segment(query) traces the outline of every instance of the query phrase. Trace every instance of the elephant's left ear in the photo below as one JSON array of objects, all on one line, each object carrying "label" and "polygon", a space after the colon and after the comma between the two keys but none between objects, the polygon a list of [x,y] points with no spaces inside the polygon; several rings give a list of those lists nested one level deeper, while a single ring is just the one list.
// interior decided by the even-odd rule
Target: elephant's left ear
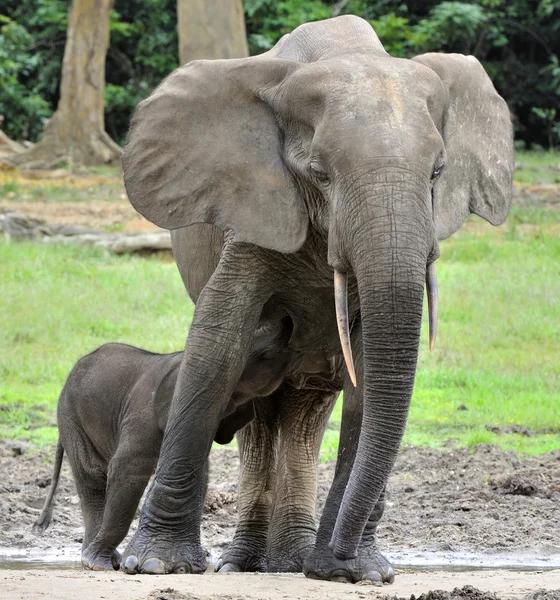
[{"label": "elephant's left ear", "polygon": [[476,57],[457,54],[428,53],[413,58],[437,73],[449,92],[449,105],[444,119],[443,136],[447,154],[446,163],[441,175],[434,185],[434,207],[437,239],[445,239],[458,230],[469,213],[475,213],[495,225],[503,224],[508,214],[511,200],[514,165],[513,134],[510,114],[506,103],[496,91],[489,77]]},{"label": "elephant's left ear", "polygon": [[234,241],[246,242],[285,253],[296,252],[305,241],[308,227],[308,215],[292,177],[283,161],[283,138],[274,111],[263,99],[266,91],[271,95],[297,67],[297,63],[276,58],[254,58],[194,61],[176,70],[146,99],[140,103],[132,123],[122,161],[126,189],[131,204],[149,220],[164,228],[175,229],[198,223],[210,223],[225,231],[233,232]]}]

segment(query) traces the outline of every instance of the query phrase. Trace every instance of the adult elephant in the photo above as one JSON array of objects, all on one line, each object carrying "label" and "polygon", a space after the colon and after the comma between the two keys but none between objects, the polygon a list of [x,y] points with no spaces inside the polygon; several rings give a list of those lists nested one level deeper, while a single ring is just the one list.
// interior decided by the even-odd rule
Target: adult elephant
[{"label": "adult elephant", "polygon": [[[125,570],[132,572],[202,572],[206,563],[200,543],[200,520],[206,480],[202,474],[216,429],[244,367],[256,329],[289,317],[292,326],[290,376],[269,402],[274,416],[263,415],[241,446],[253,463],[269,451],[265,432],[279,422],[280,436],[296,438],[295,447],[288,438],[278,457],[280,478],[272,504],[263,500],[268,483],[249,500],[241,496],[242,530],[248,535],[222,563],[237,568],[251,567],[251,514],[258,524],[270,519],[269,554],[295,555],[308,576],[329,579],[392,581],[392,568],[375,547],[375,529],[383,511],[383,492],[405,429],[416,369],[425,278],[433,297],[438,241],[456,231],[470,212],[498,225],[508,216],[514,160],[509,111],[476,58],[459,55],[427,54],[408,60],[389,57],[369,24],[358,17],[346,16],[301,26],[262,56],[236,60],[195,61],[174,71],[136,110],[123,160],[126,189],[134,207],[154,223],[172,230],[176,261],[196,305],[155,478],[141,513],[139,528],[125,552]],[[338,465],[316,538],[308,512],[316,446],[336,392],[344,385],[344,407]],[[343,352],[347,363],[343,384],[339,380]],[[244,473],[267,469],[244,462]],[[266,455],[261,461],[270,465],[276,458]],[[313,440],[306,455],[303,440]]]}]

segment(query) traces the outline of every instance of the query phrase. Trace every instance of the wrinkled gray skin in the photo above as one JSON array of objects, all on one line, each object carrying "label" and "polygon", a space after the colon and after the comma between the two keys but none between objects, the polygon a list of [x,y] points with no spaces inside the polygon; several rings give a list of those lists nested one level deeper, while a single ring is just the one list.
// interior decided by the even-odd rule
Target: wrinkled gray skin
[{"label": "wrinkled gray skin", "polygon": [[[218,425],[247,360],[256,327],[289,316],[293,325],[286,381],[266,402],[256,403],[257,418],[240,436],[242,463],[239,527],[232,545],[217,565],[223,570],[256,569],[303,570],[309,576],[325,579],[393,581],[392,568],[376,548],[375,531],[383,510],[383,492],[404,432],[415,375],[426,269],[438,257],[438,241],[454,233],[471,212],[500,225],[509,211],[513,165],[512,131],[509,112],[477,59],[460,55],[427,54],[408,60],[389,57],[368,23],[358,17],[346,16],[301,26],[262,56],[236,60],[197,61],[177,69],[137,108],[122,161],[129,199],[139,212],[158,225],[172,229],[173,254],[196,306],[156,474],[141,513],[139,528],[125,551],[124,569],[130,573],[203,572],[206,564],[199,531],[205,480],[199,476]],[[314,519],[316,452],[333,400],[342,387],[345,395],[337,470],[316,535]],[[333,300],[333,271],[348,275],[348,308],[357,379],[354,389],[343,366]]]},{"label": "wrinkled gray skin", "polygon": [[[79,360],[72,370],[61,393],[57,410],[59,435],[52,483],[42,512],[32,529],[37,534],[43,534],[52,519],[52,505],[58,482],[64,451],[68,456],[81,505],[85,529],[82,547],[82,564],[86,569],[101,570],[120,567],[120,555],[116,549],[127,533],[144,490],[156,466],[183,353],[155,354],[136,347],[115,343],[106,344]],[[237,430],[243,427],[254,418],[253,400],[260,396],[268,396],[278,387],[284,378],[288,355],[285,350],[291,333],[291,324],[285,320],[258,331],[250,356],[215,436],[217,443],[229,443]]]}]

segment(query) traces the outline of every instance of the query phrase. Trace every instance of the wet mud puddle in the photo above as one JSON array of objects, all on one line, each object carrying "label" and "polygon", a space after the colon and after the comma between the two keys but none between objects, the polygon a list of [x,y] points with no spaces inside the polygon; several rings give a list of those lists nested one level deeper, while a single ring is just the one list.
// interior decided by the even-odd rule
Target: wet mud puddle
[{"label": "wet mud puddle", "polygon": [[[552,570],[560,568],[560,554],[554,554],[546,556],[539,556],[528,554],[509,554],[470,552],[420,551],[414,549],[388,552],[386,555],[396,569],[403,571],[417,569],[447,571],[453,572],[478,570],[501,569],[517,571]],[[79,548],[53,551],[36,548],[0,548],[0,570],[56,569],[61,570],[81,570],[80,553]],[[209,562],[215,563],[219,557],[219,553],[210,552]]]}]

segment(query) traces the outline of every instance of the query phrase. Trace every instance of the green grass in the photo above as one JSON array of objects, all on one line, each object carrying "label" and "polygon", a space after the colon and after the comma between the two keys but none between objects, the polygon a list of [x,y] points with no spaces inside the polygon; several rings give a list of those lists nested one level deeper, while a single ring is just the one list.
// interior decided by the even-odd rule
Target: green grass
[{"label": "green grass", "polygon": [[[441,257],[437,264],[440,296],[440,316],[437,345],[431,354],[427,349],[427,332],[424,326],[416,384],[404,443],[437,446],[469,446],[490,442],[504,448],[535,454],[560,448],[560,239],[558,232],[560,214],[552,209],[515,207],[507,224],[497,230],[473,218],[464,230],[441,244]],[[0,329],[3,341],[0,354],[0,437],[24,438],[41,445],[56,440],[54,417],[58,394],[70,368],[80,356],[107,341],[121,341],[166,353],[182,347],[192,311],[174,264],[151,259],[109,256],[100,250],[67,246],[0,242]],[[335,458],[342,405],[339,400],[325,437],[322,455],[324,459]],[[520,424],[532,435],[488,431],[486,426],[506,427]]]},{"label": "green grass", "polygon": [[516,151],[516,166],[515,181],[527,184],[539,184],[560,183],[560,152],[540,151]]},{"label": "green grass", "polygon": [[[505,233],[498,237],[489,227],[484,235],[460,234],[441,244],[442,257],[438,263],[440,294],[440,323],[436,350],[430,354],[422,344],[415,394],[413,398],[407,442],[439,445],[444,438],[456,439],[459,445],[472,445],[476,439],[535,454],[560,447],[560,365],[558,358],[560,339],[560,238],[549,233],[547,227],[535,227],[522,233],[517,232],[512,218],[505,227]],[[530,430],[534,436],[526,437],[519,434],[493,434],[485,429],[486,425],[506,426],[517,423]],[[467,410],[456,410],[462,404]]]},{"label": "green grass", "polygon": [[37,244],[0,242],[0,329],[2,340],[0,352],[0,438],[24,438],[38,444],[56,441],[55,412],[58,395],[68,373],[77,359],[104,342],[119,341],[141,346],[154,351],[169,352],[182,348],[192,313],[192,306],[188,300],[174,263],[129,257],[116,257],[92,248]]}]

